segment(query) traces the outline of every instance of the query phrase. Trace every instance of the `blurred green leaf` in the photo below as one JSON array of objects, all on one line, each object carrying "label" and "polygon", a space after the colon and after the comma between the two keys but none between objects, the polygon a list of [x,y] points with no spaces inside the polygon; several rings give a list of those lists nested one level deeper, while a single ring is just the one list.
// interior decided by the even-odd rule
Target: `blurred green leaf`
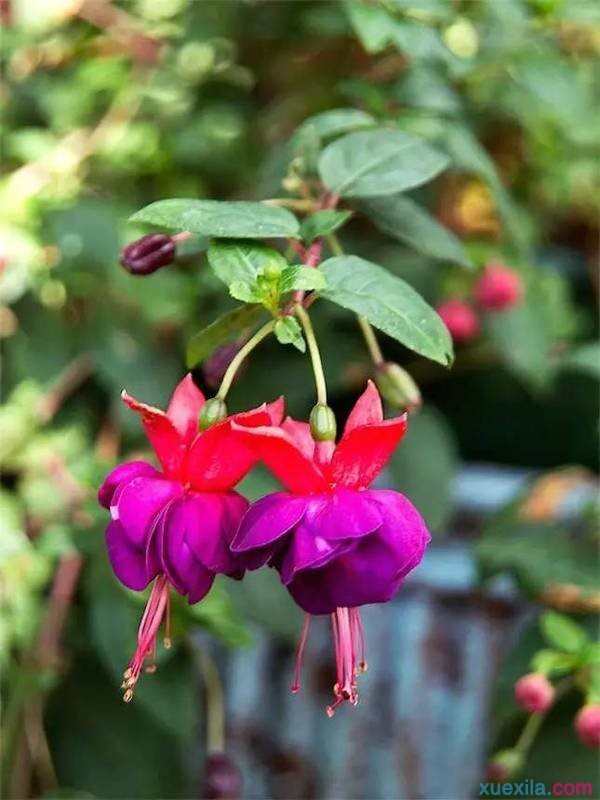
[{"label": "blurred green leaf", "polygon": [[352,211],[347,210],[343,211],[338,211],[329,209],[326,209],[315,212],[303,220],[300,231],[301,238],[309,245],[314,239],[333,233],[346,223],[352,216]]},{"label": "blurred green leaf", "polygon": [[577,653],[581,651],[589,641],[585,630],[578,625],[565,615],[552,611],[547,611],[541,617],[540,624],[543,635],[552,646],[569,653]]},{"label": "blurred green leaf", "polygon": [[372,115],[358,109],[350,108],[341,108],[325,111],[307,118],[298,130],[302,133],[309,129],[313,130],[319,138],[323,139],[374,126],[377,122]]},{"label": "blurred green leaf", "polygon": [[259,305],[238,306],[238,307],[222,315],[209,325],[194,335],[188,342],[186,360],[188,368],[192,368],[209,356],[217,347],[243,335],[247,331],[256,325],[265,315],[265,310]]},{"label": "blurred green leaf", "polygon": [[[411,414],[406,435],[390,461],[389,469],[394,481],[394,488],[406,495],[423,515],[430,529],[437,532],[443,533],[453,511],[452,500],[452,488],[458,465],[457,445],[452,431],[442,415],[432,407],[426,407],[415,414]],[[430,490],[432,486],[436,487],[435,493]]]},{"label": "blurred green leaf", "polygon": [[326,260],[321,267],[327,281],[327,287],[322,293],[323,297],[367,318],[374,326],[416,352],[446,366],[452,362],[453,356],[452,343],[447,329],[433,309],[406,283],[377,265],[356,256],[340,256]]},{"label": "blurred green leaf", "polygon": [[328,189],[344,197],[373,197],[392,194],[418,186],[430,180],[448,166],[448,159],[423,141],[400,131],[389,129],[351,133],[333,142],[325,148],[319,160],[319,171],[321,178]]},{"label": "blurred green leaf", "polygon": [[466,267],[472,267],[473,265],[458,238],[434,219],[429,213],[409,198],[399,195],[394,197],[376,198],[362,202],[359,207],[370,217],[379,230],[407,244],[419,252],[437,259],[453,262]]},{"label": "blurred green leaf", "polygon": [[572,370],[586,373],[596,378],[600,378],[600,345],[596,343],[590,343],[576,348],[559,361],[559,367],[564,370]]},{"label": "blurred green leaf", "polygon": [[551,677],[568,673],[577,665],[577,659],[566,653],[548,649],[543,649],[536,653],[531,662],[532,671],[542,673]]},{"label": "blurred green leaf", "polygon": [[182,199],[168,199],[153,203],[139,211],[130,218],[132,222],[139,222],[182,231],[190,231],[200,235],[227,238],[278,238],[297,237],[299,233],[299,223],[292,213],[285,209],[261,203],[237,201],[225,201]]}]

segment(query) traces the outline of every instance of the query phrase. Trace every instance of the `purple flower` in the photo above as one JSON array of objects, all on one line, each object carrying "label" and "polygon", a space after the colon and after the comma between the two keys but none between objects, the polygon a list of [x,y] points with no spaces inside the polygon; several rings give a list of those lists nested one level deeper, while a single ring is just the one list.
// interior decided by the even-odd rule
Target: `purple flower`
[{"label": "purple flower", "polygon": [[125,699],[129,700],[144,663],[153,653],[159,627],[168,614],[170,586],[187,598],[191,605],[207,595],[218,572],[240,579],[244,570],[243,559],[230,551],[229,545],[249,502],[231,489],[251,468],[256,458],[231,429],[232,418],[244,421],[246,425],[277,423],[281,417],[281,401],[216,423],[203,432],[198,430],[198,418],[205,399],[188,374],[177,386],[166,413],[142,403],[124,393],[123,398],[127,405],[140,414],[147,435],[153,446],[162,471],[141,460],[121,464],[109,473],[98,492],[99,504],[110,510],[111,518],[106,534],[108,556],[117,578],[130,589],[141,590],[155,581],[140,627],[136,652],[125,675]]},{"label": "purple flower", "polygon": [[[271,469],[287,489],[260,499],[249,509],[232,544],[232,552],[246,557],[246,568],[253,569],[267,563],[276,568],[293,598],[308,615],[331,614],[334,634],[338,678],[334,691],[336,699],[329,712],[345,699],[357,703],[356,676],[361,669],[363,637],[358,606],[386,602],[394,596],[406,575],[420,562],[430,538],[423,519],[407,498],[395,491],[368,488],[389,458],[406,430],[406,416],[384,421],[380,396],[370,381],[367,389],[355,404],[337,448],[332,442],[314,443],[308,425],[288,419],[279,427],[255,427],[245,431],[244,440]],[[300,660],[308,626],[307,621],[299,649]],[[240,431],[242,426],[234,423],[232,429]],[[300,688],[297,679],[293,688]]]}]

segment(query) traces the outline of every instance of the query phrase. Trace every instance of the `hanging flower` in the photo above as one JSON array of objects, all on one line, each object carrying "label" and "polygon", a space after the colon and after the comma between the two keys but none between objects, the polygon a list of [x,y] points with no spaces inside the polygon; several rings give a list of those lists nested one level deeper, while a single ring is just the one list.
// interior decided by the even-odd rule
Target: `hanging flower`
[{"label": "hanging flower", "polygon": [[192,604],[202,599],[211,588],[216,572],[239,578],[243,575],[243,561],[229,550],[229,545],[249,502],[231,489],[253,466],[256,457],[232,429],[231,421],[235,419],[246,426],[276,424],[282,419],[283,400],[217,422],[206,430],[198,431],[198,417],[206,401],[188,373],[176,388],[166,412],[139,402],[123,391],[124,403],[140,415],[145,432],[153,447],[161,468],[157,469],[145,461],[126,462],[111,470],[99,490],[98,498],[101,505],[110,510],[112,520],[105,531],[108,555],[116,577],[128,588],[141,591],[154,579],[154,585],[139,628],[137,649],[125,673],[125,699],[130,700],[141,669],[154,652],[157,634],[163,619],[168,623],[169,595],[171,586]]},{"label": "hanging flower", "polygon": [[[309,425],[287,418],[280,427],[260,426],[245,430],[244,438],[287,489],[261,498],[248,511],[232,544],[233,553],[246,556],[246,567],[252,569],[268,563],[279,571],[283,583],[307,615],[299,647],[293,691],[298,691],[301,660],[311,615],[331,614],[337,666],[337,681],[334,687],[335,700],[327,710],[330,717],[342,701],[357,703],[356,677],[366,666],[359,607],[365,604],[387,602],[395,595],[404,577],[420,562],[430,537],[422,518],[406,497],[395,491],[368,488],[387,462],[406,430],[406,415],[384,421],[380,397],[374,383],[370,382],[348,418],[342,438],[336,447],[333,441],[314,442]],[[240,432],[243,425],[233,423],[233,428]]]}]

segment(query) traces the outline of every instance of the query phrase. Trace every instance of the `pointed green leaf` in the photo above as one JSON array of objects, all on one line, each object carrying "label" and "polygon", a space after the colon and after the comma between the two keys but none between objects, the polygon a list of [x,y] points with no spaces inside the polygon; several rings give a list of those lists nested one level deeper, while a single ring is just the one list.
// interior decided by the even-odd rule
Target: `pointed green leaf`
[{"label": "pointed green leaf", "polygon": [[361,203],[360,208],[368,215],[379,230],[395,238],[408,244],[417,251],[437,259],[450,261],[472,269],[473,265],[458,238],[412,200],[399,194],[393,197],[377,198]]},{"label": "pointed green leaf", "polygon": [[215,348],[245,334],[244,332],[256,325],[265,315],[264,309],[259,305],[248,305],[238,307],[222,315],[209,325],[194,335],[188,342],[186,360],[188,368],[192,368],[212,353]]},{"label": "pointed green leaf", "polygon": [[277,340],[282,344],[291,344],[303,353],[306,349],[306,344],[303,336],[301,327],[296,318],[288,315],[277,320],[274,330]]},{"label": "pointed green leaf", "polygon": [[369,113],[353,108],[341,108],[326,111],[307,118],[297,131],[303,133],[309,129],[313,130],[319,138],[323,139],[374,126],[377,122]]},{"label": "pointed green leaf", "polygon": [[345,197],[373,197],[394,194],[420,185],[430,180],[447,167],[449,161],[447,157],[430,146],[422,140],[398,130],[380,128],[375,130],[352,133],[333,142],[324,150],[319,160],[319,172],[322,180],[329,190]]},{"label": "pointed green leaf", "polygon": [[146,223],[165,228],[192,232],[200,235],[223,238],[278,238],[297,237],[299,230],[299,223],[295,216],[287,209],[256,202],[200,200],[190,199],[169,199],[150,204],[132,216],[130,221]]},{"label": "pointed green leaf", "polygon": [[571,653],[576,653],[582,650],[588,643],[588,636],[584,629],[565,615],[552,611],[548,611],[541,616],[540,623],[543,634],[550,644],[559,649]]},{"label": "pointed green leaf", "polygon": [[208,259],[211,267],[218,278],[228,286],[239,283],[253,285],[259,275],[268,269],[273,268],[281,270],[286,267],[287,262],[279,252],[267,246],[253,242],[249,243],[243,242],[228,241],[215,243],[208,249]]},{"label": "pointed green leaf", "polygon": [[338,211],[329,209],[325,209],[316,212],[305,219],[301,224],[300,235],[305,243],[310,244],[316,238],[328,235],[334,232],[347,222],[352,215],[352,211],[347,210],[343,211]]},{"label": "pointed green leaf", "polygon": [[325,287],[326,281],[321,271],[318,269],[302,266],[289,266],[282,271],[279,286],[279,290],[281,294],[295,290],[310,291],[315,290],[320,291]]},{"label": "pointed green leaf", "polygon": [[322,296],[368,319],[374,326],[416,352],[446,366],[450,365],[453,359],[452,341],[446,327],[437,314],[409,284],[377,265],[356,256],[339,256],[327,260],[321,265],[327,284]]}]

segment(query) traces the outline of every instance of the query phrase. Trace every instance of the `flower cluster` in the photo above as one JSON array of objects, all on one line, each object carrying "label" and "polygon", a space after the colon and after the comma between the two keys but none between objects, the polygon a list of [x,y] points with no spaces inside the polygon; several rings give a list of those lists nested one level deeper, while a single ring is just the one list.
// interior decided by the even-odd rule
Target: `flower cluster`
[{"label": "flower cluster", "polygon": [[[475,305],[484,312],[493,313],[505,311],[515,306],[522,300],[524,293],[524,285],[521,277],[517,272],[498,261],[490,261],[485,267],[472,289],[472,294]],[[455,342],[460,343],[472,340],[480,333],[481,323],[476,310],[470,301],[459,299],[449,299],[438,306],[436,310],[446,325]]]},{"label": "flower cluster", "polygon": [[[389,602],[406,576],[420,561],[430,537],[421,516],[405,497],[394,490],[369,488],[406,432],[406,415],[384,421],[380,395],[371,381],[351,411],[339,442],[335,444],[335,420],[328,406],[316,406],[310,424],[283,417],[283,399],[234,416],[225,416],[224,404],[216,398],[207,402],[188,374],[177,387],[165,413],[123,393],[123,401],[138,414],[161,468],[144,461],[125,462],[110,472],[99,490],[99,502],[110,511],[111,519],[106,532],[107,553],[117,578],[129,589],[140,590],[154,582],[139,629],[137,648],[124,674],[124,700],[129,700],[143,668],[152,670],[158,632],[164,620],[168,631],[169,597],[172,589],[194,604],[209,592],[216,573],[241,580],[245,571],[268,565],[278,570],[282,583],[306,614],[293,689],[298,691],[300,664],[311,615],[331,616],[337,674],[330,714],[343,702],[358,703],[356,678],[366,667],[360,605]],[[252,505],[233,488],[260,459],[282,483],[284,490],[265,496]]]}]

